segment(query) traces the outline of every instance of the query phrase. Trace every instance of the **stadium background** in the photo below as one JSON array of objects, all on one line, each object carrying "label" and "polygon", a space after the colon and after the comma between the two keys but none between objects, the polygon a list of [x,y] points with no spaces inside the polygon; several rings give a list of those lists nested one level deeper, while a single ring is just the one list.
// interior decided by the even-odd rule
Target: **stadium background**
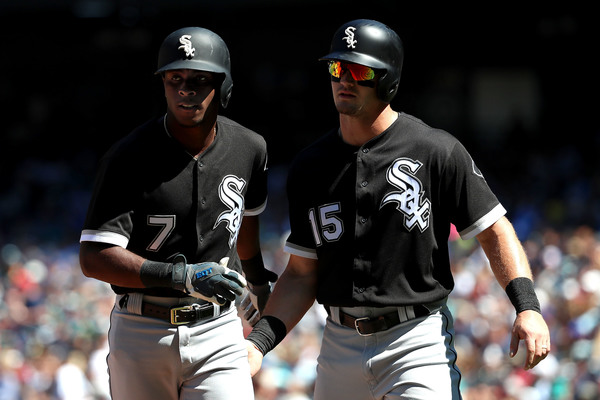
[{"label": "stadium background", "polygon": [[[288,162],[299,150],[338,122],[324,66],[316,60],[327,52],[333,31],[345,21],[356,18],[375,18],[393,27],[404,41],[406,55],[399,93],[392,105],[458,137],[470,150],[487,180],[505,205],[530,258],[545,316],[551,328],[553,343],[552,355],[532,371],[522,371],[523,359],[508,359],[509,330],[515,313],[491,275],[476,241],[460,241],[451,235],[453,264],[457,284],[450,303],[456,317],[457,342],[465,399],[596,399],[600,394],[600,308],[600,187],[598,110],[598,29],[590,10],[514,3],[488,4],[479,8],[432,4],[410,5],[395,0],[363,2],[327,0],[282,1],[86,0],[24,0],[0,2],[0,111],[2,118],[0,137],[0,399],[103,399],[104,335],[113,297],[106,285],[82,277],[77,261],[78,239],[98,158],[115,141],[140,123],[165,109],[159,78],[153,75],[158,47],[165,36],[178,27],[196,25],[212,29],[223,37],[232,52],[233,97],[224,114],[265,136],[270,152],[270,197],[261,232],[266,260],[276,271],[286,265],[281,246],[287,232],[287,214],[284,187]],[[309,399],[324,313],[316,306],[276,351],[268,355],[262,372],[255,378],[257,400]]]}]

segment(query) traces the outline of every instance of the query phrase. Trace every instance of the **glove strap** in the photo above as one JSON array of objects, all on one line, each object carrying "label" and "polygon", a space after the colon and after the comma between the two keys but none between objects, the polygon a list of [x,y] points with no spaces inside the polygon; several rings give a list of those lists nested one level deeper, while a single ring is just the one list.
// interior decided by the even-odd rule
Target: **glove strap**
[{"label": "glove strap", "polygon": [[172,288],[186,292],[186,269],[187,261],[184,255],[177,255],[172,265],[171,286]]}]

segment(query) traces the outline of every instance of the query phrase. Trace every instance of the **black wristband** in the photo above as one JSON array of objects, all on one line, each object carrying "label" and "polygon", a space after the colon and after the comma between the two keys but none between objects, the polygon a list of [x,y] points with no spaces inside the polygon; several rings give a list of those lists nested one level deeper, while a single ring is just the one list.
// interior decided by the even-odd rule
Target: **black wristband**
[{"label": "black wristband", "polygon": [[247,260],[240,260],[247,281],[255,285],[261,285],[270,282],[264,273],[265,268],[264,263],[260,250],[255,256]]},{"label": "black wristband", "polygon": [[185,291],[186,267],[186,259],[182,254],[178,254],[175,258],[173,263],[157,262],[158,261],[145,260],[140,269],[140,278],[143,284],[147,287],[170,287],[179,290]]},{"label": "black wristband", "polygon": [[531,279],[524,277],[518,277],[509,282],[505,290],[511,302],[515,308],[518,315],[521,311],[532,310],[541,313],[541,308],[536,294],[534,288],[533,282]]},{"label": "black wristband", "polygon": [[266,354],[278,345],[285,337],[287,333],[287,329],[284,323],[279,319],[273,316],[264,316],[256,323],[252,330],[248,335],[246,339],[252,342],[261,352],[264,356]]},{"label": "black wristband", "polygon": [[140,271],[140,278],[143,284],[147,287],[172,287],[172,276],[173,264],[148,260],[146,260],[142,265]]}]

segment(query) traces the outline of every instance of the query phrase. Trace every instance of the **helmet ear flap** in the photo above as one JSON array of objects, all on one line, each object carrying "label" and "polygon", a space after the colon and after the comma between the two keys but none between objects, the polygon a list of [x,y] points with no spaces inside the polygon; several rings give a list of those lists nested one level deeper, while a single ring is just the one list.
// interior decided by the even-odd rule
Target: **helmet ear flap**
[{"label": "helmet ear flap", "polygon": [[376,89],[378,98],[387,103],[390,103],[395,96],[398,90],[400,81],[399,77],[393,81],[394,77],[386,71],[380,76]]},{"label": "helmet ear flap", "polygon": [[221,107],[226,108],[231,97],[233,84],[231,80],[232,79],[229,79],[225,78],[221,85],[221,89],[220,93],[221,99]]}]

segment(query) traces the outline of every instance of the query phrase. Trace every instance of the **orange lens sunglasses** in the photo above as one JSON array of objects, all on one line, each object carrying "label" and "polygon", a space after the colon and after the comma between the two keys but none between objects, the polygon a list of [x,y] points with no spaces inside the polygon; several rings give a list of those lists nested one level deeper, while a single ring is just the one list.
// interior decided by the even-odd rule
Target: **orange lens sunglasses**
[{"label": "orange lens sunglasses", "polygon": [[367,81],[371,80],[375,78],[375,72],[372,68],[358,64],[350,63],[346,63],[338,61],[329,61],[329,72],[332,77],[340,79],[344,72],[348,70],[355,81]]}]

